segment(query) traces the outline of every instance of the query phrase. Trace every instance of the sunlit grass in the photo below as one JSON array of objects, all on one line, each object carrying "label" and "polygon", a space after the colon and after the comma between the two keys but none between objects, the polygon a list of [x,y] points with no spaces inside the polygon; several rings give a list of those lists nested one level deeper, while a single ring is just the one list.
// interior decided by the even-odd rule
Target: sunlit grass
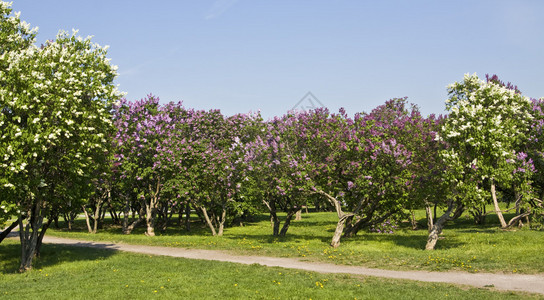
[{"label": "sunlit grass", "polygon": [[223,237],[214,237],[194,218],[192,225],[192,231],[188,232],[181,228],[173,226],[164,233],[154,237],[145,237],[143,228],[137,229],[132,235],[122,235],[119,226],[107,225],[95,235],[87,234],[83,220],[78,220],[74,229],[70,232],[64,229],[50,228],[49,235],[90,240],[161,246],[227,250],[242,254],[287,257],[295,257],[310,261],[323,261],[332,263],[390,269],[415,270],[457,270],[473,272],[544,273],[544,263],[541,258],[544,251],[544,232],[527,230],[500,230],[495,215],[488,216],[488,225],[482,226],[474,225],[471,218],[464,217],[447,225],[435,251],[423,251],[428,236],[422,212],[418,212],[420,229],[413,231],[407,223],[401,224],[394,234],[387,234],[360,232],[355,238],[343,239],[339,248],[333,249],[329,245],[336,223],[335,213],[304,213],[302,221],[293,222],[285,238],[273,237],[268,216],[264,214],[256,217],[254,222],[227,228]]},{"label": "sunlit grass", "polygon": [[6,240],[0,246],[0,298],[5,299],[146,299],[150,298],[173,299],[417,299],[428,298],[477,299],[498,299],[539,298],[528,294],[496,292],[483,288],[458,287],[448,284],[426,283],[403,280],[394,280],[357,276],[325,274],[256,265],[248,265],[135,254],[101,249],[91,249],[58,245],[44,245],[41,258],[34,263],[34,269],[22,274],[15,273],[18,265],[19,246],[16,240]]}]

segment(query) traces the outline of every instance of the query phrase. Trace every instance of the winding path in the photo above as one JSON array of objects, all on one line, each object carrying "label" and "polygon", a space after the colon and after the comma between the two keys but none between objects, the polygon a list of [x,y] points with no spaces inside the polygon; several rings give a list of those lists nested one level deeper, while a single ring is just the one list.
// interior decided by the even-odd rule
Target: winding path
[{"label": "winding path", "polygon": [[508,274],[451,272],[407,271],[400,271],[376,269],[354,266],[347,266],[323,263],[307,262],[292,258],[232,255],[225,251],[177,248],[137,245],[104,243],[45,236],[43,242],[46,243],[70,245],[74,246],[116,250],[120,251],[194,259],[231,262],[245,264],[259,264],[265,266],[272,266],[311,271],[322,273],[342,273],[389,278],[414,280],[428,282],[437,282],[467,285],[481,288],[486,287],[492,287],[497,290],[510,291],[523,291],[533,293],[544,294],[544,274],[534,275]]}]

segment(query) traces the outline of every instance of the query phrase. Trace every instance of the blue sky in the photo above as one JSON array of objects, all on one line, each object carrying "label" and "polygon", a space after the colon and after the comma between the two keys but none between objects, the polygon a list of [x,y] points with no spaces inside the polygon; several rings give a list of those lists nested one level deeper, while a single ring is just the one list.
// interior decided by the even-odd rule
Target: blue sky
[{"label": "blue sky", "polygon": [[391,98],[407,96],[409,101],[418,105],[424,114],[443,113],[447,85],[462,79],[464,73],[476,73],[483,78],[486,73],[499,75],[500,79],[515,83],[525,95],[537,98],[544,96],[544,25],[540,17],[544,14],[544,1],[513,0],[399,1],[377,1],[211,0],[159,0],[155,1],[121,0],[76,1],[72,0],[14,0],[13,9],[21,12],[21,18],[39,28],[38,43],[54,38],[59,29],[69,30],[78,29],[81,36],[94,35],[93,41],[110,47],[108,55],[119,68],[120,75],[116,81],[129,100],[140,99],[151,93],[161,98],[161,102],[182,101],[186,107],[201,109],[217,108],[227,115],[260,110],[265,118],[284,114],[309,92],[333,112],[344,106],[349,113],[368,111]]}]

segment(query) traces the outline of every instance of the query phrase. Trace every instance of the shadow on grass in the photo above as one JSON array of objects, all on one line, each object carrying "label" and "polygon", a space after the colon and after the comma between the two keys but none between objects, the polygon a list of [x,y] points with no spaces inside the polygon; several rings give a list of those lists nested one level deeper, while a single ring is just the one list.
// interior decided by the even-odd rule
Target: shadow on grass
[{"label": "shadow on grass", "polygon": [[[377,244],[394,244],[397,246],[424,251],[427,240],[427,235],[407,235],[387,234],[365,233],[359,233],[358,235],[347,238],[343,236],[340,243],[345,245],[362,243]],[[266,243],[270,244],[275,243],[295,243],[299,242],[302,243],[310,241],[317,241],[321,243],[325,246],[328,246],[332,239],[332,235],[322,235],[318,236],[293,233],[287,233],[287,235],[282,237],[264,234],[245,234],[225,236],[225,238],[238,241],[243,239],[250,240],[259,243]],[[435,249],[450,249],[463,247],[462,246],[466,244],[452,237],[444,239],[441,239]]]},{"label": "shadow on grass", "polygon": [[[49,244],[43,244],[40,257],[34,258],[33,263],[33,268],[38,269],[64,263],[87,260],[102,260],[114,255],[117,251],[110,245],[105,244],[96,246],[90,248],[88,243],[78,243],[75,245]],[[0,246],[0,273],[5,274],[14,273],[18,273],[20,262],[21,247],[18,240],[12,239],[8,242],[3,242]]]},{"label": "shadow on grass", "polygon": [[[341,243],[345,245],[362,243],[375,244],[394,244],[397,246],[413,249],[424,250],[428,237],[426,229],[422,229],[420,234],[402,235],[404,234],[383,234],[364,232],[359,232],[356,236],[350,237],[342,237]],[[293,232],[289,232],[283,237],[270,234],[242,234],[225,236],[225,238],[236,240],[240,240],[244,238],[248,240],[252,240],[256,242],[267,243],[299,242],[302,243],[310,241],[317,241],[327,246],[331,242],[333,230],[323,230],[324,235],[298,234]],[[440,240],[435,249],[450,249],[459,248],[466,244],[453,237],[449,237]]]},{"label": "shadow on grass", "polygon": [[[196,217],[191,217],[190,230],[187,230],[184,222],[180,225],[174,220],[170,221],[166,230],[164,231],[157,229],[155,231],[156,235],[169,236],[201,236],[212,235],[209,227]],[[73,222],[71,229],[68,229],[64,221],[59,221],[58,228],[53,226],[49,230],[60,232],[73,233],[89,233],[84,219],[78,219]],[[122,231],[122,226],[117,224],[113,224],[109,218],[106,218],[106,222],[98,229],[98,233],[104,233],[108,235],[124,235]],[[244,220],[243,222],[244,226],[251,226],[259,223],[264,220],[268,220],[266,216],[255,216],[250,220]],[[145,222],[141,222],[132,232],[131,235],[138,235],[145,234],[146,230]],[[237,225],[230,225],[225,227],[226,229],[231,228],[240,227]]]},{"label": "shadow on grass", "polygon": [[[413,235],[405,236],[407,235],[385,234],[363,233],[359,233],[358,235],[348,238],[342,238],[342,243],[346,245],[352,243],[364,243],[381,244],[385,245],[390,244],[394,244],[401,247],[418,250],[424,250],[427,242],[427,235]],[[436,246],[436,249],[450,249],[459,248],[466,244],[452,237],[448,237],[439,241]]]},{"label": "shadow on grass", "polygon": [[499,232],[497,229],[491,229],[493,228],[488,229],[484,228],[468,228],[464,229],[458,229],[457,232],[462,233],[484,233],[491,234]]},{"label": "shadow on grass", "polygon": [[320,236],[291,233],[287,232],[286,236],[273,236],[272,233],[268,234],[231,234],[223,236],[223,238],[238,241],[245,239],[250,240],[261,243],[266,243],[270,244],[280,242],[278,243],[289,242],[297,242],[314,241],[318,240],[322,242],[329,242],[331,238]]},{"label": "shadow on grass", "polygon": [[[317,221],[311,221],[305,220],[304,217],[302,221],[296,221],[294,222],[299,222],[301,223],[296,223],[296,226],[303,227],[312,227],[317,226],[322,227],[331,226],[335,226],[336,224],[336,220],[331,221],[327,220]],[[332,232],[334,232],[335,228],[331,228]]]},{"label": "shadow on grass", "polygon": [[341,242],[345,244],[356,243],[392,243],[403,247],[417,249],[423,249],[425,245],[426,241],[426,237],[420,236],[403,236],[392,234],[379,234],[363,233],[359,233],[358,235],[348,238],[343,238]]},{"label": "shadow on grass", "polygon": [[[156,235],[174,236],[172,235],[182,236],[205,235],[210,232],[208,228],[198,220],[191,220],[190,229],[188,232],[183,225],[181,226],[172,222],[164,232],[156,229]],[[68,229],[65,225],[63,221],[59,221],[59,228],[51,227],[49,230],[60,232],[75,233],[89,233],[84,220],[76,220],[73,224],[71,229]],[[123,235],[122,226],[120,225],[110,223],[106,223],[99,227],[98,232],[110,235]],[[144,234],[146,231],[145,223],[141,223],[132,231],[131,235],[137,235]]]}]

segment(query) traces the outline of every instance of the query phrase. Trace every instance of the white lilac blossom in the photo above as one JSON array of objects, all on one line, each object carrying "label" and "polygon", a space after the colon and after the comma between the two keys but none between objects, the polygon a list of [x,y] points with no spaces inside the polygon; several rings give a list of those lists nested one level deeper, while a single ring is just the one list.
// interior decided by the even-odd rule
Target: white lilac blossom
[{"label": "white lilac blossom", "polygon": [[[59,205],[63,206],[62,201],[84,201],[91,193],[89,182],[93,179],[109,152],[109,143],[103,143],[99,134],[108,135],[113,129],[111,121],[111,105],[120,98],[121,94],[113,83],[116,73],[115,68],[106,60],[106,50],[89,40],[61,31],[56,38],[39,46],[35,45],[36,29],[31,29],[28,23],[20,20],[18,13],[12,15],[10,3],[0,2],[0,22],[2,29],[0,36],[1,53],[0,58],[0,106],[2,110],[0,117],[0,157],[9,156],[9,165],[0,169],[0,198],[18,207],[8,211],[15,214],[19,211],[29,217],[22,222],[30,228],[40,228],[34,222],[41,222],[47,212]],[[23,252],[21,271],[29,268],[34,253]],[[30,234],[35,235],[38,231],[28,230],[21,238],[30,240]],[[73,157],[78,152],[86,153],[85,157]],[[54,195],[61,190],[66,191],[65,195]],[[6,217],[0,210],[0,222]],[[35,251],[35,248],[29,247],[27,251]],[[40,210],[30,210],[34,206]]]},{"label": "white lilac blossom", "polygon": [[[459,195],[464,195],[461,200],[469,207],[479,207],[491,199],[495,202],[497,214],[499,214],[495,192],[495,183],[506,187],[519,179],[519,173],[535,170],[527,166],[529,162],[524,165],[524,159],[516,156],[516,152],[529,141],[529,129],[533,119],[530,99],[521,95],[518,89],[510,84],[504,84],[495,76],[487,77],[487,81],[481,80],[475,75],[466,74],[463,81],[454,83],[448,87],[450,97],[446,102],[446,107],[449,112],[448,117],[442,127],[440,137],[450,146],[441,151],[441,155],[449,171],[447,175]],[[506,226],[504,220],[499,216],[502,226]],[[483,186],[491,186],[491,190],[485,190]]]}]

